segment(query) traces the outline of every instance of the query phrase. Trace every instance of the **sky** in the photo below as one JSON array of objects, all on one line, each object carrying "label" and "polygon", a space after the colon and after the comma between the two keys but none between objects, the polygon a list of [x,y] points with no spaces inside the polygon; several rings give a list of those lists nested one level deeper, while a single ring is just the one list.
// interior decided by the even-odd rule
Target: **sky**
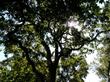
[{"label": "sky", "polygon": [[90,66],[90,69],[87,71],[89,72],[85,80],[85,82],[101,82],[101,80],[98,76],[98,74],[97,76],[94,68],[96,67],[91,64],[94,60],[98,59],[97,58],[97,51],[94,51],[94,53],[92,53],[89,55],[87,55],[87,59],[86,57],[87,62]]},{"label": "sky", "polygon": [[0,46],[0,61],[4,60],[5,59],[6,59],[3,52],[4,52],[4,47],[2,46]]},{"label": "sky", "polygon": [[85,78],[85,82],[101,82],[101,79],[97,76],[95,72],[91,71],[89,71],[89,75],[88,73],[86,80]]},{"label": "sky", "polygon": [[[4,54],[4,48],[6,48],[2,45],[0,45],[0,62],[6,59],[6,58]],[[9,53],[8,58],[11,57],[11,53],[10,55]]]}]

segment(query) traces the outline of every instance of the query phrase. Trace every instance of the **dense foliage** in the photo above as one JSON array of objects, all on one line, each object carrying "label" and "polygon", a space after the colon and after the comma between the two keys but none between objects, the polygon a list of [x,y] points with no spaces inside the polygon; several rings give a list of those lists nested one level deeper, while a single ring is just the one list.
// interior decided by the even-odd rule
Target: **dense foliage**
[{"label": "dense foliage", "polygon": [[[110,32],[109,32],[105,34],[104,34],[102,39],[103,39],[101,43],[100,43],[102,46],[98,48],[99,55],[98,56],[98,61],[100,62],[96,63],[97,65],[97,74],[100,75],[98,76],[102,78],[102,82],[109,82],[110,80]],[[108,2],[104,8],[104,12],[106,16],[110,19],[110,13],[109,15],[110,9],[110,2]],[[103,23],[103,28],[107,30],[108,29],[110,29],[110,20]]]},{"label": "dense foliage", "polygon": [[[84,54],[89,51],[91,51],[89,48],[94,46],[94,42],[98,40],[98,38],[97,38],[101,33],[109,31],[109,29],[103,29],[103,26],[109,19],[103,11],[103,9],[98,6],[98,3],[104,3],[104,1],[102,0],[48,0],[1,0],[0,3],[1,3],[0,8],[0,43],[4,45],[5,47],[5,53],[4,51],[6,58],[10,52],[13,56],[2,62],[0,69],[0,81],[7,82],[21,82],[21,81],[25,82],[29,81],[30,82],[67,82],[67,81],[74,82],[84,82],[83,78],[87,75],[87,71],[88,67]],[[73,27],[69,27],[69,25],[68,25],[71,21],[75,23],[79,26],[79,28],[74,25]],[[75,53],[75,51],[78,51],[79,53]],[[98,29],[99,27],[100,25],[100,29]],[[81,28],[80,30],[78,29]]]}]

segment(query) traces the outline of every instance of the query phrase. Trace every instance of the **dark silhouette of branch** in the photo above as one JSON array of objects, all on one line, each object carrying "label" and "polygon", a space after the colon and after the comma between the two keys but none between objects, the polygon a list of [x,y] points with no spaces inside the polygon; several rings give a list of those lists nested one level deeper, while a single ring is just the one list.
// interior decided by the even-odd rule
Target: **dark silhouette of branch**
[{"label": "dark silhouette of branch", "polygon": [[81,45],[77,48],[72,48],[72,50],[79,50],[87,43],[93,42],[93,41],[97,39],[97,38],[100,34],[109,32],[110,30],[104,30],[106,31],[101,31],[97,33],[95,37],[89,40],[88,39],[84,39]]},{"label": "dark silhouette of branch", "polygon": [[18,44],[19,46],[23,51],[25,55],[24,55],[26,58],[28,62],[31,66],[33,71],[34,74],[35,72],[36,78],[36,82],[40,82],[38,81],[44,82],[45,80],[45,76],[40,72],[36,69],[36,66],[34,60],[33,62],[29,56],[29,54],[31,51],[30,50],[32,49],[29,49],[22,45],[22,42],[17,39],[16,39],[12,37],[14,34],[15,33],[18,31],[18,28],[14,28],[16,29],[10,32],[6,35],[7,37],[9,42],[12,42]]},{"label": "dark silhouette of branch", "polygon": [[[68,48],[69,51],[67,51],[69,52],[65,54],[67,54],[72,52],[73,51],[79,50],[86,44],[92,42],[97,39],[97,38],[100,34],[109,32],[110,30],[104,30],[106,31],[101,31],[97,33],[95,37],[89,40],[90,39],[83,39],[82,43],[79,47],[75,48],[69,48],[71,49]],[[60,47],[61,51],[59,56],[58,58],[59,60],[61,56],[64,56],[63,48],[61,43],[57,41]]]},{"label": "dark silhouette of branch", "polygon": [[92,41],[96,40],[97,37],[102,33],[106,33],[110,31],[110,30],[104,30],[106,31],[101,31],[97,33],[95,37],[88,41],[88,42],[92,42]]},{"label": "dark silhouette of branch", "polygon": [[108,61],[108,70],[107,70],[108,82],[110,82],[110,61]]},{"label": "dark silhouette of branch", "polygon": [[41,43],[45,49],[47,53],[47,56],[48,64],[51,64],[52,63],[51,58],[52,55],[51,54],[50,48],[49,47],[45,41],[43,40],[42,39]]},{"label": "dark silhouette of branch", "polygon": [[38,82],[39,81],[44,82],[45,81],[45,77],[42,73],[37,70],[36,71],[36,66],[34,62],[34,60],[33,62],[29,56],[30,50],[29,50],[25,47],[21,45],[23,44],[19,41],[18,41],[20,48],[24,51],[25,55],[26,58],[28,62],[31,66],[33,71],[36,75],[37,76],[36,81]]}]

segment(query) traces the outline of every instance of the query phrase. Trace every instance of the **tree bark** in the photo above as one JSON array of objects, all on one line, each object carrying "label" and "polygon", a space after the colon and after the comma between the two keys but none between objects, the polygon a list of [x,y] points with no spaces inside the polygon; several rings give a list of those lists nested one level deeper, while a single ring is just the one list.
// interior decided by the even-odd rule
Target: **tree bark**
[{"label": "tree bark", "polygon": [[110,82],[110,61],[108,61],[108,65],[109,63],[108,68],[108,82]]},{"label": "tree bark", "polygon": [[56,75],[57,67],[58,63],[57,65],[54,63],[53,62],[51,66],[49,66],[49,82],[56,82]]}]

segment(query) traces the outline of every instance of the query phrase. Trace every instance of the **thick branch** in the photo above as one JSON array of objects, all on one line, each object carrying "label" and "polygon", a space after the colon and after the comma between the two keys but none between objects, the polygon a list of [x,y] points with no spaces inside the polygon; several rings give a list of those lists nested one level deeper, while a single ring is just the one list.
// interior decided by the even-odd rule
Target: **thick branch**
[{"label": "thick branch", "polygon": [[41,40],[41,43],[45,49],[46,53],[47,51],[47,55],[48,67],[50,65],[51,67],[52,62],[51,57],[52,55],[50,49],[48,45],[44,40],[44,34],[42,30],[44,30],[40,28],[42,28],[40,25],[40,23],[36,24],[38,25],[33,24],[36,26],[35,29],[36,32],[39,33],[39,36]]},{"label": "thick branch", "polygon": [[45,76],[37,70],[36,71],[35,63],[31,60],[29,56],[30,50],[29,51],[26,47],[22,46],[22,43],[20,42],[18,42],[21,49],[24,51],[25,55],[26,58],[28,62],[31,66],[33,71],[36,75],[37,77],[37,81],[41,81],[40,80],[43,82],[45,81]]},{"label": "thick branch", "polygon": [[89,42],[91,42],[97,39],[98,36],[102,33],[106,33],[110,31],[110,30],[104,30],[106,31],[101,31],[97,33],[95,37],[88,41]]},{"label": "thick branch", "polygon": [[72,50],[80,50],[84,45],[84,43],[82,43],[79,47],[75,48],[70,49]]},{"label": "thick branch", "polygon": [[22,49],[25,54],[24,56],[25,56],[28,62],[31,66],[34,73],[35,73],[37,80],[36,78],[36,82],[40,82],[38,81],[44,82],[45,81],[45,77],[42,73],[37,70],[35,65],[34,60],[33,62],[29,56],[30,51],[31,53],[30,49],[27,48],[23,46],[21,42],[18,40],[12,37],[14,34],[15,33],[17,32],[17,29],[13,30],[13,31],[8,33],[7,35],[8,41],[13,42],[17,42],[15,43],[19,44],[20,48]]},{"label": "thick branch", "polygon": [[47,57],[48,65],[50,65],[50,67],[52,63],[51,56],[51,52],[49,47],[43,39],[41,42],[41,43],[44,47],[47,53]]},{"label": "thick branch", "polygon": [[[69,53],[73,52],[71,51],[79,50],[87,43],[89,43],[97,39],[98,36],[102,33],[106,33],[110,31],[110,30],[105,30],[107,31],[101,31],[97,33],[95,37],[89,40],[87,39],[83,39],[82,43],[79,47],[75,48],[69,48],[71,49],[68,48],[69,51],[67,52]],[[59,42],[57,43],[59,44],[61,51],[58,59],[60,59],[61,56],[64,56],[63,49],[65,48],[62,48],[62,44]]]},{"label": "thick branch", "polygon": [[110,82],[110,61],[108,61],[108,70],[107,70],[108,82]]},{"label": "thick branch", "polygon": [[58,45],[55,41],[55,62],[58,61]]},{"label": "thick branch", "polygon": [[79,50],[87,43],[89,43],[97,39],[98,36],[102,33],[106,33],[110,31],[110,30],[104,30],[106,31],[101,31],[97,33],[95,37],[90,40],[84,39],[83,42],[80,47],[76,48],[71,49],[73,50]]}]

